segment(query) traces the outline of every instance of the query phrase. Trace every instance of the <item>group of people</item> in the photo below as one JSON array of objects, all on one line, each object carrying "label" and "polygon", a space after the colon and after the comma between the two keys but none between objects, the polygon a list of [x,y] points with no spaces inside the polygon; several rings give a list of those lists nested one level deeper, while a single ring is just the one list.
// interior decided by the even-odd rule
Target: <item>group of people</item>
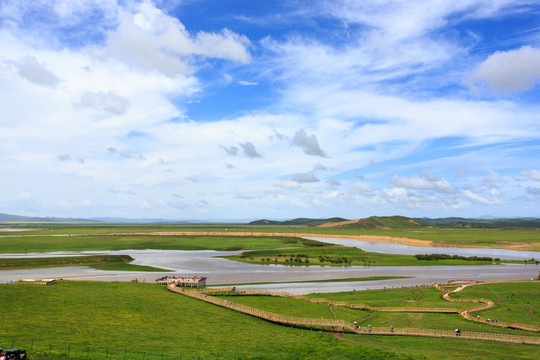
[{"label": "group of people", "polygon": [[[360,329],[360,325],[357,324],[357,321],[354,321],[353,324],[354,324],[354,328]],[[370,334],[372,330],[372,326],[370,325],[368,325],[368,331]],[[390,325],[390,330],[393,334],[394,331],[394,329],[393,325]]]}]

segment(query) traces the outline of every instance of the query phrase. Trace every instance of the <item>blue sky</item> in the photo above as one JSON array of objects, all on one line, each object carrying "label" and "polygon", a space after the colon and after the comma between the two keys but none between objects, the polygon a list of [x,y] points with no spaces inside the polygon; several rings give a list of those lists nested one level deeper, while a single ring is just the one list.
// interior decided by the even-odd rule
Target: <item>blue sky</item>
[{"label": "blue sky", "polygon": [[0,212],[32,216],[99,217],[234,220],[344,217],[352,219],[374,215],[495,217],[540,216],[540,6],[537,1],[495,0],[427,1],[249,1],[142,1],[2,0],[0,10]]}]

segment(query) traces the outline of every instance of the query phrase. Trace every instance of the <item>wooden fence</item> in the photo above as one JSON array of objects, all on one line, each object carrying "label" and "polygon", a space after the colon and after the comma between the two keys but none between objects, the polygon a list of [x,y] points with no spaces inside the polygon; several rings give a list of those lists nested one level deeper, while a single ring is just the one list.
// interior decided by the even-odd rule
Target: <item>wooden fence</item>
[{"label": "wooden fence", "polygon": [[460,310],[452,308],[423,308],[401,307],[376,307],[361,303],[359,304],[352,304],[345,302],[332,301],[325,298],[312,298],[301,295],[293,295],[287,292],[272,292],[264,289],[250,290],[238,290],[232,287],[226,287],[224,288],[206,288],[201,291],[208,293],[234,293],[237,295],[262,295],[284,297],[289,297],[313,303],[326,303],[330,305],[345,307],[356,309],[376,311],[387,312],[401,312],[424,313],[459,313]]},{"label": "wooden fence", "polygon": [[456,299],[451,297],[451,292],[439,284],[435,284],[435,288],[439,290],[444,292],[443,299],[450,302],[471,302],[480,303],[482,304],[462,311],[461,310],[460,315],[464,318],[473,321],[480,322],[495,326],[540,332],[540,327],[532,325],[519,323],[513,323],[497,321],[494,321],[478,315],[476,316],[472,316],[471,313],[491,309],[497,305],[491,300],[487,299]]},{"label": "wooden fence", "polygon": [[[462,332],[458,337],[452,330],[442,330],[403,328],[357,327],[352,323],[341,320],[307,318],[286,316],[262,310],[237,303],[233,301],[217,298],[208,294],[210,289],[200,290],[190,290],[176,287],[173,283],[167,286],[170,291],[181,294],[216,305],[246,314],[275,323],[299,327],[311,328],[361,334],[386,335],[422,336],[437,337],[442,337],[468,339],[489,340],[502,342],[540,345],[540,337],[499,334],[471,332]],[[214,293],[219,292],[227,292],[232,291],[232,288],[226,288],[219,291],[213,288],[210,292]],[[251,290],[242,292],[243,295],[254,294]],[[263,294],[262,290],[257,290],[257,294]],[[264,292],[264,294],[269,294],[269,292]]]}]

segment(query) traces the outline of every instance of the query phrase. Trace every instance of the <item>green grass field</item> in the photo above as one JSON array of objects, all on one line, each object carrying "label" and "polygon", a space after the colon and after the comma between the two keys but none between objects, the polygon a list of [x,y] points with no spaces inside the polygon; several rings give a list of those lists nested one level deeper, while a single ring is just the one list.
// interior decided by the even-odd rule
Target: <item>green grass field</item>
[{"label": "green grass field", "polygon": [[435,265],[442,266],[446,265],[450,266],[457,265],[489,265],[502,262],[511,263],[524,263],[524,261],[514,260],[492,261],[474,261],[454,259],[442,260],[419,260],[413,255],[386,254],[382,253],[367,252],[354,247],[348,247],[337,245],[329,245],[322,247],[312,246],[299,249],[271,249],[247,251],[240,255],[226,257],[231,260],[259,264],[275,264],[295,266],[311,265],[334,266],[428,266]]},{"label": "green grass field", "polygon": [[403,307],[410,308],[445,308],[461,310],[467,308],[469,304],[452,303],[442,300],[443,293],[430,285],[425,287],[411,287],[401,288],[375,289],[368,291],[359,291],[318,294],[313,294],[306,296],[314,298],[321,297],[336,302],[346,302],[352,304],[364,304],[375,307],[394,307],[399,308]]},{"label": "green grass field", "polygon": [[76,266],[87,266],[91,268],[102,270],[138,271],[155,272],[169,271],[167,270],[148,266],[129,264],[134,259],[127,255],[94,255],[92,256],[49,257],[43,258],[6,258],[0,259],[0,270],[26,269],[33,268],[61,267]]},{"label": "green grass field", "polygon": [[403,237],[407,238],[433,241],[436,245],[449,246],[469,246],[476,247],[509,248],[527,250],[540,251],[540,230],[535,228],[432,228],[410,229],[355,229],[321,228],[302,226],[264,226],[240,224],[109,224],[13,224],[14,227],[36,229],[31,231],[19,232],[15,234],[37,234],[42,235],[65,234],[99,234],[122,233],[138,233],[166,231],[218,232],[287,233],[322,235],[365,235],[380,236]]},{"label": "green grass field", "polygon": [[503,283],[492,283],[470,286],[457,293],[452,294],[452,297],[465,299],[472,298],[484,298],[489,299],[495,302],[496,306],[492,309],[477,313],[483,317],[492,319],[496,319],[503,322],[517,322],[536,326],[540,326],[540,282],[534,281],[532,282],[514,282],[510,290],[507,284]]},{"label": "green grass field", "polygon": [[[341,359],[452,359],[456,358],[485,359],[532,359],[540,356],[540,346],[453,339],[344,335],[349,341],[339,340],[331,333],[281,326],[167,291],[165,287],[152,284],[62,281],[50,286],[27,284],[0,284],[0,304],[2,323],[0,330],[0,346],[7,348],[13,345],[28,350],[32,359],[88,358],[95,359],[159,359],[185,359]],[[461,319],[457,314],[417,314],[373,313],[368,311],[334,308],[338,318],[354,319],[377,326],[420,326],[428,328],[452,328],[456,326],[466,330],[529,334],[524,331],[499,329]],[[302,300],[264,296],[236,297],[232,300],[286,315],[333,318],[327,304],[312,304]],[[388,304],[388,298],[393,297],[397,306],[413,297],[427,305],[437,301],[435,294],[424,288],[420,297],[417,291],[409,292],[403,289],[390,289],[386,292],[371,291],[340,293],[343,299],[353,300],[350,296],[357,295],[356,301],[370,301],[374,304]],[[514,284],[508,284],[497,290],[501,297],[512,293]],[[533,296],[539,293],[535,287],[532,298],[524,294],[521,300],[537,303]],[[329,297],[328,293],[313,296]]]},{"label": "green grass field", "polygon": [[141,249],[192,250],[222,250],[226,251],[291,247],[301,247],[316,243],[315,241],[291,237],[209,236],[180,236],[158,235],[153,236],[145,235],[131,235],[127,236],[117,235],[106,236],[90,235],[88,236],[27,236],[23,237],[11,236],[0,236],[0,247],[3,253],[17,253],[63,251],[108,250]]}]

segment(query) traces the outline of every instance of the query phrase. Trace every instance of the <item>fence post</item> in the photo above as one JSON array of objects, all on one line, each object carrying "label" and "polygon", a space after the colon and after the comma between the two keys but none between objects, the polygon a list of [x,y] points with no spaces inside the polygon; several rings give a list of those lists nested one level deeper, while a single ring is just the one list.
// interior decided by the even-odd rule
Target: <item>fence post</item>
[{"label": "fence post", "polygon": [[145,354],[147,353],[143,352],[143,360],[145,360]]},{"label": "fence post", "polygon": [[108,348],[106,348],[106,358],[108,358]]},{"label": "fence post", "polygon": [[70,353],[70,346],[68,346],[67,356],[69,357]]},{"label": "fence post", "polygon": [[125,360],[127,359],[127,350],[125,350],[124,359]]},{"label": "fence post", "polygon": [[31,346],[30,349],[33,350],[33,344],[34,340],[32,338],[31,342]]},{"label": "fence post", "polygon": [[12,339],[12,343],[11,348],[14,348],[14,339]]},{"label": "fence post", "polygon": [[88,346],[87,348],[87,359],[89,356],[89,350],[90,350]]}]

